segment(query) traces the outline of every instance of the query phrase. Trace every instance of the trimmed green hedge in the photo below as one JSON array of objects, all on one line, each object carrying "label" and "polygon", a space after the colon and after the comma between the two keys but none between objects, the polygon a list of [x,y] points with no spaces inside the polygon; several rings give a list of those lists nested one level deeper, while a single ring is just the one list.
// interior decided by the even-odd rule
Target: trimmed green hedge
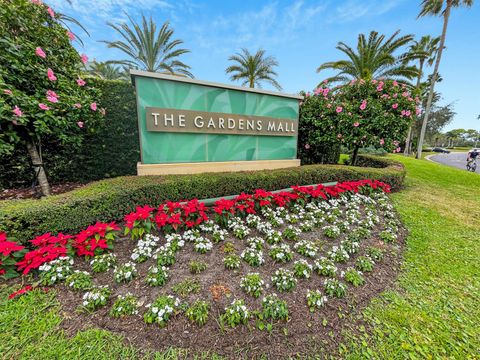
[{"label": "trimmed green hedge", "polygon": [[256,189],[276,190],[294,185],[305,185],[335,181],[347,181],[363,179],[378,179],[391,185],[394,190],[402,187],[405,171],[401,164],[388,159],[377,158],[375,162],[384,164],[385,168],[367,168],[338,165],[309,165],[295,168],[265,171],[187,175],[128,177],[119,177],[95,182],[71,192],[38,200],[9,200],[0,202],[0,231],[5,231],[11,236],[23,243],[37,235],[47,232],[58,233],[56,232],[76,233],[96,221],[122,220],[124,215],[134,210],[135,206],[147,204],[156,206],[167,200],[177,201],[196,198],[200,199],[238,194],[242,192],[251,192]]}]

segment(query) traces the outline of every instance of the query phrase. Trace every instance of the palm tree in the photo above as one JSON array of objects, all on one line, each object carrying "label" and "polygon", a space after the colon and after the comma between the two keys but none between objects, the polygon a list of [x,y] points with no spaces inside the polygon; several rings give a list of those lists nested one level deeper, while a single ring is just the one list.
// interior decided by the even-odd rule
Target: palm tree
[{"label": "palm tree", "polygon": [[441,16],[443,17],[443,28],[440,43],[430,84],[430,89],[419,139],[417,153],[417,159],[421,159],[422,153],[422,148],[427,124],[430,113],[434,91],[434,87],[436,82],[441,58],[445,44],[446,35],[451,9],[456,8],[461,6],[470,7],[473,5],[473,0],[422,0],[422,8],[418,16],[421,17],[428,15]]},{"label": "palm tree", "polygon": [[357,49],[355,50],[343,42],[339,42],[336,48],[348,56],[348,60],[342,60],[327,62],[319,66],[316,71],[318,73],[326,69],[331,69],[339,72],[335,75],[326,80],[333,82],[347,82],[354,79],[359,79],[370,80],[376,78],[394,79],[404,82],[413,78],[419,73],[415,66],[410,66],[404,61],[409,59],[410,54],[406,53],[396,54],[401,48],[410,43],[413,39],[413,35],[406,35],[397,37],[400,31],[398,30],[386,40],[386,35],[380,35],[375,31],[371,31],[367,41],[365,34],[358,35]]},{"label": "palm tree", "polygon": [[[418,60],[418,73],[416,86],[417,92],[420,92],[421,82],[423,75],[423,70],[425,63],[430,66],[432,65],[435,59],[438,49],[439,37],[432,38],[429,34],[421,37],[419,41],[413,39],[413,44],[409,48],[409,57],[415,60]],[[411,150],[411,144],[412,124],[408,131],[404,153],[405,155],[409,155]]]},{"label": "palm tree", "polygon": [[128,68],[121,68],[117,66],[108,63],[102,62],[94,62],[89,65],[89,70],[88,68],[89,73],[93,75],[102,79],[113,80],[127,80],[129,77],[128,72]]},{"label": "palm tree", "polygon": [[118,32],[124,40],[110,41],[102,40],[108,47],[117,49],[128,55],[130,59],[120,60],[112,60],[107,63],[119,64],[148,71],[157,72],[165,72],[173,74],[180,74],[193,77],[192,73],[189,71],[190,67],[178,59],[182,55],[191,51],[177,47],[183,44],[183,41],[179,39],[171,40],[174,30],[169,27],[169,22],[164,22],[157,34],[157,26],[150,16],[149,21],[143,14],[141,26],[127,15],[131,24],[123,23],[114,24],[109,22],[108,25]]},{"label": "palm tree", "polygon": [[251,88],[257,87],[261,88],[261,82],[264,81],[272,85],[278,90],[282,90],[282,88],[275,78],[279,75],[272,69],[279,65],[274,56],[265,56],[265,50],[259,49],[253,56],[248,50],[243,48],[240,53],[231,56],[228,60],[236,63],[230,66],[226,70],[227,74],[231,73],[230,79],[233,81],[242,80],[242,86],[248,85]]}]

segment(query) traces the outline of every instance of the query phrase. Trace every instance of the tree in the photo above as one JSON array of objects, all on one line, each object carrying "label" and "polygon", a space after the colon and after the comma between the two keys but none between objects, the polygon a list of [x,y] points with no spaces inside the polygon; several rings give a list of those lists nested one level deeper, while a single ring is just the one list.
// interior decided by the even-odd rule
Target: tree
[{"label": "tree", "polygon": [[356,51],[352,48],[343,42],[339,42],[336,48],[342,52],[347,56],[348,60],[333,61],[324,63],[317,68],[317,73],[327,69],[338,71],[337,74],[327,79],[328,82],[338,82],[345,83],[353,79],[357,80],[362,79],[369,81],[373,79],[391,79],[405,82],[412,79],[417,76],[418,72],[415,66],[410,66],[406,61],[412,55],[404,52],[397,55],[405,45],[409,44],[413,39],[413,35],[406,35],[398,37],[400,31],[398,30],[387,39],[382,35],[375,31],[371,31],[367,40],[364,34],[358,35],[357,47]]},{"label": "tree", "polygon": [[[300,111],[300,125],[310,130],[300,138],[302,148],[314,152],[319,145],[326,144],[333,146],[336,144],[348,147],[352,152],[352,164],[356,164],[357,155],[360,148],[371,146],[395,152],[400,152],[399,143],[406,133],[416,112],[416,101],[407,90],[406,86],[390,80],[375,80],[366,81],[362,79],[357,81],[355,80],[332,91],[324,84],[315,90],[313,95],[307,94]],[[305,154],[308,158],[308,151],[302,150]]]},{"label": "tree", "polygon": [[272,69],[279,65],[274,56],[265,56],[265,50],[259,49],[253,56],[247,49],[243,48],[240,53],[230,56],[228,60],[233,62],[236,64],[229,66],[226,70],[226,74],[232,74],[229,78],[233,81],[242,81],[242,86],[248,85],[251,88],[257,87],[261,88],[261,83],[266,82],[270,84],[280,91],[282,88],[275,78],[279,75]]},{"label": "tree", "polygon": [[421,130],[418,143],[417,158],[421,160],[423,143],[427,125],[431,110],[431,106],[434,93],[434,89],[438,74],[440,62],[445,44],[448,23],[452,7],[455,8],[462,6],[471,7],[473,4],[473,0],[422,0],[422,7],[418,17],[422,17],[428,15],[439,16],[440,14],[443,18],[443,25],[438,52],[436,57],[435,64],[430,84],[430,89]]},{"label": "tree", "polygon": [[93,62],[89,67],[88,72],[92,75],[98,77],[102,79],[113,80],[128,80],[129,78],[128,69],[122,69],[114,65],[103,62]]},{"label": "tree", "polygon": [[151,16],[149,20],[142,14],[142,24],[140,25],[127,15],[131,25],[124,23],[119,23],[115,24],[108,22],[108,25],[115,30],[125,40],[109,41],[105,40],[101,41],[111,48],[117,49],[129,56],[129,59],[119,60],[112,60],[107,63],[118,64],[153,72],[165,72],[173,74],[180,74],[193,77],[190,71],[191,67],[179,60],[180,56],[191,51],[178,47],[182,45],[183,41],[179,39],[172,39],[174,31],[170,26],[168,22],[164,22],[157,34],[157,27]]},{"label": "tree", "polygon": [[[413,44],[409,48],[409,58],[413,60],[418,60],[418,73],[416,85],[417,92],[420,92],[422,83],[423,70],[425,63],[430,66],[432,65],[435,59],[438,49],[439,37],[432,38],[429,34],[421,37],[419,41],[413,39]],[[404,151],[405,155],[410,155],[411,149],[412,125],[408,131],[405,147]]]},{"label": "tree", "polygon": [[88,126],[93,126],[100,116],[96,103],[97,91],[86,81],[81,78],[82,62],[87,63],[87,55],[80,55],[71,44],[72,34],[63,27],[58,15],[51,8],[39,1],[17,0],[3,0],[0,10],[0,81],[0,154],[10,154],[18,144],[25,146],[31,159],[33,169],[43,195],[50,195],[50,188],[42,158],[41,149],[42,139],[53,138],[59,143],[81,144],[82,134]]}]

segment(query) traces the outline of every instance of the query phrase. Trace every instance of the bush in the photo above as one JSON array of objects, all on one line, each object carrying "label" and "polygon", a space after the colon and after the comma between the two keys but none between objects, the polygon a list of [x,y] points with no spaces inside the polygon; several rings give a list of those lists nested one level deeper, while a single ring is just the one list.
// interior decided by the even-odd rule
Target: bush
[{"label": "bush", "polygon": [[249,172],[159,176],[121,177],[99,181],[67,193],[36,200],[9,200],[0,202],[0,229],[23,243],[37,235],[49,232],[55,233],[60,232],[75,233],[98,221],[122,220],[125,214],[134,211],[137,205],[157,206],[167,200],[177,201],[196,198],[200,199],[239,194],[243,192],[250,193],[256,189],[275,190],[289,187],[293,185],[308,185],[336,181],[340,182],[364,179],[376,179],[390,184],[393,190],[401,188],[405,173],[403,165],[387,158],[380,158],[361,155],[358,160],[372,165],[374,167],[367,168],[336,165],[311,165],[295,168]]},{"label": "bush", "polygon": [[[67,182],[86,182],[113,177],[136,174],[136,165],[140,158],[138,128],[136,110],[136,101],[133,86],[127,82],[87,78],[88,82],[102,93],[97,105],[107,111],[103,120],[83,134],[81,147],[62,145],[50,137],[45,137],[42,141],[42,147],[43,159],[49,179],[52,183]],[[10,188],[30,186],[33,179],[33,173],[30,160],[24,147],[16,147],[10,157],[6,155],[0,156],[0,188]]]}]

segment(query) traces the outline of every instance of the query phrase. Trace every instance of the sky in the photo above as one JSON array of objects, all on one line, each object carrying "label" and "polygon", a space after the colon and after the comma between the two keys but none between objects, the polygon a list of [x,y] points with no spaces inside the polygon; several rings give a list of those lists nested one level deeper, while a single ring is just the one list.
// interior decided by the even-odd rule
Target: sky
[{"label": "sky", "polygon": [[[93,59],[100,61],[125,58],[120,51],[108,48],[100,40],[120,40],[118,35],[106,22],[120,23],[128,21],[127,14],[137,21],[144,15],[151,16],[159,27],[168,20],[174,30],[174,37],[184,40],[183,47],[192,51],[182,56],[182,60],[192,67],[192,72],[197,79],[225,83],[231,83],[225,70],[229,65],[228,57],[246,47],[253,53],[260,48],[265,49],[267,54],[276,57],[278,63],[278,81],[286,93],[297,93],[301,90],[312,90],[325,78],[334,74],[328,71],[316,74],[316,68],[324,62],[344,59],[343,54],[335,48],[339,40],[356,47],[358,34],[374,30],[389,36],[398,29],[403,34],[414,34],[418,39],[423,35],[440,36],[442,28],[442,19],[434,17],[417,18],[421,0],[297,0],[291,1],[227,0],[72,0],[46,0],[54,9],[77,19],[89,32],[90,37],[78,30],[74,31],[83,39],[84,47],[76,42],[76,47]],[[446,127],[445,131],[456,128],[473,128],[480,131],[480,93],[476,88],[480,82],[479,58],[480,52],[480,6],[477,2],[471,9],[460,8],[452,12],[447,33],[446,48],[443,54],[439,72],[444,80],[435,87],[442,95],[442,104],[453,103],[456,113],[454,121]],[[264,89],[273,89],[265,84]]]}]

